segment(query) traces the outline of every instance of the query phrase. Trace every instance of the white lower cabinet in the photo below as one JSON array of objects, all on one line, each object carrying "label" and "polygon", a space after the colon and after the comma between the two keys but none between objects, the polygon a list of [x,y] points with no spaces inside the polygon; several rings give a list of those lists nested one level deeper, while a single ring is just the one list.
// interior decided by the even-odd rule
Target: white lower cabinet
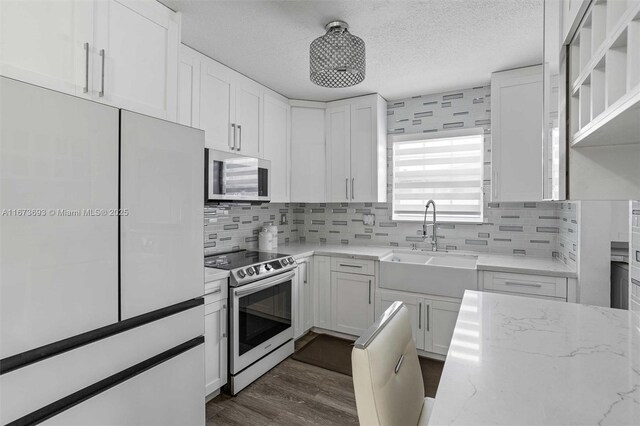
[{"label": "white lower cabinet", "polygon": [[447,354],[452,338],[461,304],[460,302],[451,302],[445,301],[424,299],[428,304],[428,309],[426,314],[427,324],[425,332],[431,337],[431,344],[430,349],[424,349],[438,354],[445,355]]},{"label": "white lower cabinet", "polygon": [[378,290],[376,293],[375,312],[375,317],[377,318],[396,301],[402,302],[408,308],[412,329],[412,333],[417,349],[424,349],[425,334],[422,326],[422,322],[421,318],[423,306],[421,305],[422,299],[421,297],[414,295],[405,293],[388,291],[382,291]]},{"label": "white lower cabinet", "polygon": [[374,301],[375,277],[373,276],[339,272],[331,272],[332,317],[333,323],[332,329],[336,331],[359,336],[374,322]]},{"label": "white lower cabinet", "polygon": [[227,383],[227,349],[228,345],[227,328],[227,298],[205,305],[205,394],[208,395],[216,391]]},{"label": "white lower cabinet", "polygon": [[376,298],[376,317],[380,316],[394,301],[402,301],[409,311],[413,334],[417,349],[442,355],[447,355],[461,303],[457,301],[446,301],[409,293],[385,291],[378,290]]},{"label": "white lower cabinet", "polygon": [[311,258],[297,259],[298,265],[296,271],[293,314],[294,330],[294,338],[300,337],[313,326],[313,317],[314,311],[313,300],[313,289],[311,283]]},{"label": "white lower cabinet", "polygon": [[500,272],[485,271],[482,276],[481,290],[485,291],[548,299],[563,301],[575,301],[571,295],[572,292],[567,278],[561,277]]},{"label": "white lower cabinet", "polygon": [[314,256],[313,281],[315,306],[314,321],[314,326],[327,329],[331,329],[332,324],[331,313],[331,305],[332,301],[331,294],[331,258],[327,256]]}]

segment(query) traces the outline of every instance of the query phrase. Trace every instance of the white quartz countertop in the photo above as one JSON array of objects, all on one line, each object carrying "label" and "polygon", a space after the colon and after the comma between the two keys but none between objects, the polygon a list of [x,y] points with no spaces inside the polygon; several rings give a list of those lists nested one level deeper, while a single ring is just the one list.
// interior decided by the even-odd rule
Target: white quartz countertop
[{"label": "white quartz countertop", "polygon": [[214,268],[204,267],[204,279],[205,283],[209,282],[228,278],[230,275],[229,271]]},{"label": "white quartz countertop", "polygon": [[[482,253],[460,252],[453,253],[478,255],[477,269],[481,270],[520,273],[530,273],[544,275],[566,277],[577,277],[576,272],[563,263],[555,259],[551,259],[522,256],[513,256]],[[410,250],[406,248],[348,245],[312,244],[293,243],[281,245],[274,251],[285,254],[289,254],[297,259],[313,255],[322,255],[340,257],[348,257],[374,260],[378,260],[395,250]]]},{"label": "white quartz countertop", "polygon": [[640,424],[640,318],[629,311],[498,294],[467,291],[464,296],[436,397],[429,424],[489,424],[494,425],[541,424]]}]

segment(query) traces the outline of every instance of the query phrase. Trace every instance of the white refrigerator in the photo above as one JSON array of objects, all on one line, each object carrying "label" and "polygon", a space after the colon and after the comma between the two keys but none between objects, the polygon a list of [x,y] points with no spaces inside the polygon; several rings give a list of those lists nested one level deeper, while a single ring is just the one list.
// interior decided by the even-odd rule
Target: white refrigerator
[{"label": "white refrigerator", "polygon": [[202,131],[0,77],[0,328],[0,424],[109,424],[204,425],[203,270],[204,135]]}]

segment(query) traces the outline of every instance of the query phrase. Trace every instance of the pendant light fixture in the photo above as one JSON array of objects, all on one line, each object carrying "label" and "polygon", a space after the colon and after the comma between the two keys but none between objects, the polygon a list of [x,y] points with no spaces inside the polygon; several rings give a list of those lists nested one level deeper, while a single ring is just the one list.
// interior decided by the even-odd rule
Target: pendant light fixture
[{"label": "pendant light fixture", "polygon": [[351,34],[348,30],[348,23],[341,21],[332,21],[325,26],[326,34],[314,40],[310,46],[310,78],[312,82],[320,86],[334,88],[353,86],[363,81],[365,77],[365,44],[362,39]]}]

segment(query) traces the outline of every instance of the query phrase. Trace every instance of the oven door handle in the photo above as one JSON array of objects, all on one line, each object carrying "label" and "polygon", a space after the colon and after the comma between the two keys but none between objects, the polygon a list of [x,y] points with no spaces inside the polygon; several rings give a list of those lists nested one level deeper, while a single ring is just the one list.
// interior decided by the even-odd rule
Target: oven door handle
[{"label": "oven door handle", "polygon": [[266,281],[261,281],[255,284],[247,285],[241,288],[234,291],[234,295],[236,298],[245,296],[259,291],[277,284],[287,281],[291,279],[295,276],[295,272],[292,271],[288,273],[270,280]]}]

